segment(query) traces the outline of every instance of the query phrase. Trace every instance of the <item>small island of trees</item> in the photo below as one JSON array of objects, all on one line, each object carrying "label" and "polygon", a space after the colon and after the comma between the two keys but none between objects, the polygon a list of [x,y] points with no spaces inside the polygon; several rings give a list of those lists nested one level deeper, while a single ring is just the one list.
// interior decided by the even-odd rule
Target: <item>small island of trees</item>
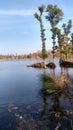
[{"label": "small island of trees", "polygon": [[[34,16],[37,20],[40,26],[40,34],[42,45],[42,49],[39,51],[34,53],[19,55],[0,55],[0,59],[3,60],[17,60],[31,58],[38,59],[36,58],[41,58],[43,59],[44,67],[45,68],[50,65],[46,65],[46,59],[48,58],[52,58],[52,64],[55,68],[55,63],[54,59],[55,57],[59,57],[60,59],[60,65],[62,66],[69,67],[73,67],[73,33],[71,32],[72,30],[72,21],[70,18],[67,23],[64,23],[60,26],[62,27],[59,27],[59,23],[63,20],[62,19],[64,20],[64,14],[62,10],[56,5],[48,4],[50,5],[44,6],[46,5],[42,5],[38,7],[38,12],[35,12]],[[48,49],[47,51],[46,49],[46,30],[47,30],[51,31],[52,47],[53,48],[49,51],[48,52],[49,48]],[[50,25],[50,28],[46,28],[45,30],[44,19],[45,17],[46,23],[47,21]]]},{"label": "small island of trees", "polygon": [[[48,56],[47,57],[46,45],[46,41],[45,43],[46,39],[45,32],[46,29],[44,29],[43,17],[45,17],[48,22],[50,23],[51,27],[49,30],[52,32],[52,45],[53,43],[52,50],[52,54],[53,62],[54,64],[54,59],[56,52],[59,52],[60,61],[60,65],[65,65],[67,61],[67,65],[69,62],[70,67],[72,65],[73,67],[73,33],[71,32],[72,26],[72,22],[71,18],[69,21],[68,19],[68,23],[63,23],[62,27],[60,28],[57,26],[62,19],[63,19],[64,15],[64,14],[60,8],[57,7],[59,6],[50,4],[49,5],[48,4],[46,8],[44,5],[39,6],[38,9],[40,13],[39,15],[37,12],[34,14],[35,18],[39,21],[40,25],[41,38],[42,44],[42,58],[44,63],[46,63],[45,61]],[[57,41],[57,46],[56,44]]]}]

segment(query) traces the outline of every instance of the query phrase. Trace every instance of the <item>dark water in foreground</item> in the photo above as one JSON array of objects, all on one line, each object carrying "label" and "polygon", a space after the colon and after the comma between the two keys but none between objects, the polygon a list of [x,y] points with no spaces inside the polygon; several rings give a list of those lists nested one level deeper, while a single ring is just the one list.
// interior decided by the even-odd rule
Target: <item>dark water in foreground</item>
[{"label": "dark water in foreground", "polygon": [[[31,64],[38,61],[34,60],[24,60],[22,61],[0,61],[0,130],[55,130],[56,126],[58,126],[59,123],[60,125],[60,129],[58,130],[72,130],[73,128],[73,69],[69,69],[65,70],[71,81],[70,87],[66,92],[59,95],[54,95],[46,96],[41,93],[42,83],[41,79],[41,75],[44,74],[44,70],[42,69],[38,69],[27,67],[28,64]],[[57,68],[56,66],[55,74],[57,77],[61,75],[61,69],[58,64],[58,60],[56,58],[56,60]],[[47,69],[45,73],[52,74],[54,73],[53,70]],[[65,109],[65,113],[64,111]]]}]

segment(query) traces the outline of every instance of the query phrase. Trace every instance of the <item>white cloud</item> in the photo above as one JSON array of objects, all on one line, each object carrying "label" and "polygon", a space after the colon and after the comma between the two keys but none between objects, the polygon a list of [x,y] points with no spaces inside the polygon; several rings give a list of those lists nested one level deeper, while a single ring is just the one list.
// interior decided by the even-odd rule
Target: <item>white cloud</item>
[{"label": "white cloud", "polygon": [[25,16],[29,16],[34,14],[35,10],[0,10],[0,15],[12,15]]}]

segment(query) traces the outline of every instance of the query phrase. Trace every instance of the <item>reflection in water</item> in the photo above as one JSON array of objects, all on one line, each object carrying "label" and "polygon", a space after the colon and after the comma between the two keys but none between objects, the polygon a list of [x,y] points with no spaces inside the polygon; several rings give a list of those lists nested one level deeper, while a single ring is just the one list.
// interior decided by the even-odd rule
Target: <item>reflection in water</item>
[{"label": "reflection in water", "polygon": [[[0,62],[0,130],[72,130],[73,126],[73,70],[71,69],[63,69],[63,71],[61,75],[61,70],[58,64],[55,70],[46,69],[45,71],[42,69],[27,68],[26,65],[29,64],[36,62],[36,60],[27,60],[23,61],[10,61]],[[50,88],[47,92],[41,91],[41,94],[39,94],[39,92],[41,89],[46,87],[46,90],[48,85],[47,80],[47,78],[45,82],[42,78],[40,82],[39,76],[43,74],[44,71],[44,74],[49,73],[54,77],[58,78],[59,77],[63,74],[69,78],[71,82],[70,87],[65,88],[61,91],[60,89],[51,87],[52,86],[54,85],[56,88],[55,81],[54,84],[50,84]],[[42,86],[41,84],[42,81]],[[49,95],[48,93],[49,91]]]},{"label": "reflection in water", "polygon": [[[26,109],[20,109],[13,104],[11,104],[8,106],[8,110],[13,116],[13,118],[15,121],[16,122],[15,127],[14,129],[17,130],[37,130],[37,125],[35,121],[32,117],[31,114],[28,114]],[[12,127],[13,129],[13,126],[10,126],[10,129],[11,130]],[[26,113],[27,113],[27,114],[26,115]]]},{"label": "reflection in water", "polygon": [[[56,91],[56,93],[44,93],[44,91],[41,91],[42,98],[43,100],[43,104],[41,112],[40,111],[41,118],[44,116],[48,116],[48,121],[49,119],[50,125],[49,123],[50,130],[57,129],[61,128],[59,129],[62,130],[72,130],[73,128],[73,87],[72,89],[70,85],[69,87],[63,88],[62,91]],[[43,80],[43,77],[42,79],[42,88],[44,88],[45,89],[48,84],[47,82],[48,82],[47,80]],[[69,79],[68,69],[67,71],[67,69],[63,69],[62,71],[61,69],[61,75],[64,74],[66,75],[64,76],[68,76]],[[46,76],[46,75],[47,74],[43,75]],[[52,88],[53,87],[49,88],[52,89]],[[67,101],[67,105],[66,103]]]}]

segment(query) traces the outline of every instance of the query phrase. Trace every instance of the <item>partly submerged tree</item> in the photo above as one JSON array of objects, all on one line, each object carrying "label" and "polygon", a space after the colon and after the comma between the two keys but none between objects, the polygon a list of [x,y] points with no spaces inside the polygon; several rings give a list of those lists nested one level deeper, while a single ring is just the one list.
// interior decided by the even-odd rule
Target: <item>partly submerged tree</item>
[{"label": "partly submerged tree", "polygon": [[50,22],[52,34],[53,44],[53,63],[54,61],[54,51],[55,41],[56,35],[55,30],[56,26],[63,18],[63,14],[62,10],[57,7],[57,5],[51,5],[51,4],[47,6],[46,11],[47,12],[46,19]]},{"label": "partly submerged tree", "polygon": [[72,46],[70,40],[68,36],[70,32],[70,30],[72,26],[72,21],[70,20],[69,19],[68,24],[69,25],[63,24],[62,28],[63,26],[63,34],[61,33],[61,29],[57,28],[56,31],[57,36],[58,40],[58,45],[60,54],[60,58],[63,59],[67,59],[68,55],[70,58],[72,50]]},{"label": "partly submerged tree", "polygon": [[58,49],[60,53],[60,58],[61,60],[63,56],[62,56],[64,49],[63,51],[64,47],[63,49],[64,41],[64,37],[62,33],[61,35],[61,29],[57,28],[56,31],[58,42]]},{"label": "partly submerged tree", "polygon": [[73,32],[71,35],[71,41],[72,47],[71,48],[72,58],[73,60]]},{"label": "partly submerged tree", "polygon": [[41,36],[42,44],[42,57],[45,64],[45,68],[46,66],[45,59],[46,59],[48,55],[47,55],[45,43],[46,40],[45,35],[45,30],[43,24],[42,16],[44,12],[45,8],[45,6],[43,5],[41,6],[39,6],[38,9],[40,13],[41,14],[36,13],[34,14],[35,18],[39,21],[40,25]]},{"label": "partly submerged tree", "polygon": [[69,42],[69,36],[72,26],[72,20],[69,20],[67,26],[65,23],[62,25],[64,32],[64,52],[66,59],[68,58],[68,54],[70,49]]}]

